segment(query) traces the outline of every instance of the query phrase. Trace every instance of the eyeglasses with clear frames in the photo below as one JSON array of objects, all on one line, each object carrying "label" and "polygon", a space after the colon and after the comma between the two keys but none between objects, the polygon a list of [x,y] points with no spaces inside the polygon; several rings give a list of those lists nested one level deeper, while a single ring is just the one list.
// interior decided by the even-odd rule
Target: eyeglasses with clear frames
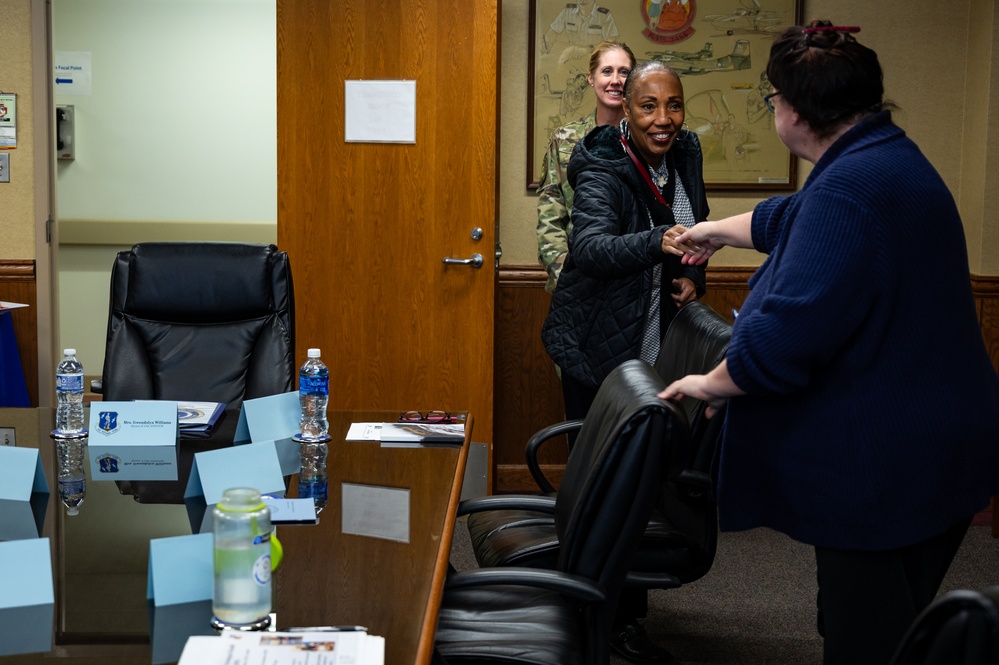
[{"label": "eyeglasses with clear frames", "polygon": [[417,422],[440,423],[448,423],[453,422],[454,418],[450,413],[442,410],[433,410],[429,411],[425,414],[416,410],[403,412],[399,417],[399,422]]},{"label": "eyeglasses with clear frames", "polygon": [[771,100],[774,97],[781,94],[780,92],[774,92],[764,96],[763,100],[766,106],[771,113],[775,113],[775,108]]}]

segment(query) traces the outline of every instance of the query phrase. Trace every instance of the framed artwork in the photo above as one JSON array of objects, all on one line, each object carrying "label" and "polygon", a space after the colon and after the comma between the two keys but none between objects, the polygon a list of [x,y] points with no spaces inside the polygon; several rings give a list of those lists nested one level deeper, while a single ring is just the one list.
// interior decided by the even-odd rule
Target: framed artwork
[{"label": "framed artwork", "polygon": [[704,180],[710,190],[787,190],[796,188],[794,158],[780,141],[762,96],[771,92],[765,71],[773,38],[785,28],[800,23],[802,0],[598,0],[576,0],[530,0],[530,70],[528,78],[528,189],[537,189],[541,174],[543,158],[554,130],[566,123],[594,112],[595,98],[587,80],[591,49],[606,38],[626,42],[639,62],[652,59],[665,60],[680,76],[684,88],[686,127],[698,135],[704,154]]}]

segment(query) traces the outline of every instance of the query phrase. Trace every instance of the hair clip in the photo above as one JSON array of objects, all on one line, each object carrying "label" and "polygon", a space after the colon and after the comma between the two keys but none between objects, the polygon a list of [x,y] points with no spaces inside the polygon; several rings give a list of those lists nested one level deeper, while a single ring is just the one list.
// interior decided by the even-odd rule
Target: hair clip
[{"label": "hair clip", "polygon": [[860,26],[820,26],[816,27],[812,27],[802,30],[802,34],[808,34],[816,32],[839,32],[856,33],[861,31]]}]

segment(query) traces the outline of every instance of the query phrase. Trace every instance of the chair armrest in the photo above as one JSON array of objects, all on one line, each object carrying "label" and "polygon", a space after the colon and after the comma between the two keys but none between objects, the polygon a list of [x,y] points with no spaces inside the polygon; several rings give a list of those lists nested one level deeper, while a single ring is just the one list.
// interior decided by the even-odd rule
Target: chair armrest
[{"label": "chair armrest", "polygon": [[580,419],[561,422],[544,428],[533,435],[526,444],[525,455],[528,468],[535,481],[543,493],[555,493],[556,489],[541,470],[538,461],[538,451],[543,443],[557,436],[571,432],[578,431],[584,422]]},{"label": "chair armrest", "polygon": [[667,589],[678,588],[682,586],[682,582],[680,578],[674,575],[666,573],[640,572],[630,571],[626,574],[625,582],[625,586],[649,589]]},{"label": "chair armrest", "polygon": [[103,390],[102,379],[93,379],[90,384],[91,392],[95,394],[103,394]]},{"label": "chair armrest", "polygon": [[465,500],[460,503],[457,510],[457,516],[495,510],[527,510],[554,514],[555,498],[548,496],[526,495],[495,495]]},{"label": "chair armrest", "polygon": [[448,576],[445,583],[445,589],[458,589],[494,585],[518,585],[546,589],[567,595],[587,603],[603,602],[606,594],[585,577],[572,575],[559,571],[513,567],[495,567],[462,571]]}]

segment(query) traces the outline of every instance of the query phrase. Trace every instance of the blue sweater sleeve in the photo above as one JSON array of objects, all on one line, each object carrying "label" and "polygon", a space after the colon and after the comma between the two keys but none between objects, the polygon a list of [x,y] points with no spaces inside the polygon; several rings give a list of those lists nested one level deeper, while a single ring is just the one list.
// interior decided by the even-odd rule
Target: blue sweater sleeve
[{"label": "blue sweater sleeve", "polygon": [[871,285],[879,278],[879,248],[884,244],[871,220],[871,210],[847,192],[814,186],[807,197],[779,197],[762,202],[753,213],[752,233],[755,246],[771,255],[753,278],[752,291],[736,323],[727,359],[729,372],[737,385],[748,393],[790,393],[807,385],[834,358],[847,358],[862,365],[864,353],[841,354],[842,347],[849,344],[875,304],[878,290]]}]

